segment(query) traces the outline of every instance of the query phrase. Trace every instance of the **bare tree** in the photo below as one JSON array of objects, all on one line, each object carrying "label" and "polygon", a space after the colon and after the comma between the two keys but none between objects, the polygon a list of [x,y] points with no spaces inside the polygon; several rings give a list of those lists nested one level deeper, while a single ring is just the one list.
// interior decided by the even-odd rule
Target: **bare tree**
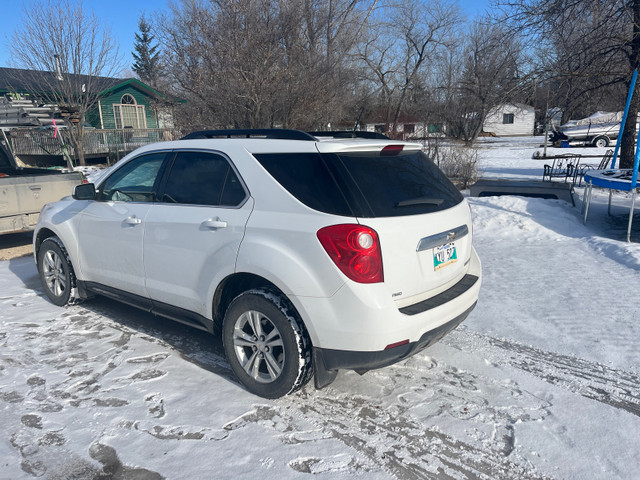
[{"label": "bare tree", "polygon": [[87,112],[96,104],[100,92],[105,88],[104,77],[112,77],[122,70],[122,59],[118,51],[117,45],[108,28],[104,27],[93,13],[87,12],[80,1],[68,0],[55,1],[47,0],[24,6],[22,24],[13,32],[11,55],[14,64],[26,70],[20,72],[21,78],[15,80],[30,87],[33,95],[42,98],[44,102],[56,104],[73,114],[74,122],[69,122],[68,127],[69,138],[79,163],[85,165],[83,142]]},{"label": "bare tree", "polygon": [[[617,95],[619,108],[624,104],[624,90],[628,89],[633,71],[640,63],[640,0],[498,0],[495,4],[503,9],[502,21],[508,24],[515,30],[528,33],[532,41],[544,49],[544,72],[552,85],[557,87],[553,90],[566,96],[565,104],[570,113],[578,111],[585,101],[599,94],[606,96]],[[640,109],[640,86],[638,84],[623,133],[620,166],[629,169],[633,163],[636,131],[635,120]]]},{"label": "bare tree", "polygon": [[339,116],[353,78],[348,62],[348,54],[358,40],[358,34],[376,0],[300,0],[294,1],[272,0],[236,0],[231,2],[220,0],[184,0],[171,6],[170,12],[155,19],[159,38],[163,48],[168,73],[175,86],[190,102],[182,107],[192,113],[184,116],[186,128],[219,126],[226,127],[260,127],[279,126],[305,128],[318,128]]},{"label": "bare tree", "polygon": [[435,59],[455,44],[454,33],[457,25],[462,21],[456,4],[446,1],[434,1],[427,3],[416,0],[389,5],[378,13],[377,20],[368,31],[368,40],[363,43],[359,52],[359,58],[366,66],[371,75],[371,81],[379,97],[379,101],[386,112],[387,129],[396,133],[400,116],[411,102],[411,95],[417,82],[427,75],[427,71]]},{"label": "bare tree", "polygon": [[446,86],[447,95],[444,110],[451,134],[469,144],[474,142],[482,130],[484,122],[491,111],[502,105],[511,103],[518,99],[527,85],[528,75],[526,71],[522,43],[514,36],[508,35],[504,27],[489,24],[481,20],[477,20],[472,25],[463,49],[457,51],[461,56],[450,57],[450,61],[463,67],[456,72],[455,66],[450,65],[449,70],[456,78],[454,84]]}]

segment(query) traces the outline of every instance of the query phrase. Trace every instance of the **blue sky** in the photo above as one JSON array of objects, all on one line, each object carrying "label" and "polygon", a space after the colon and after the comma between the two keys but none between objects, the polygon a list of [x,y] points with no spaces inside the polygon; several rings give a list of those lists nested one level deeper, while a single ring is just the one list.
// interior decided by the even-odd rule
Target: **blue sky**
[{"label": "blue sky", "polygon": [[[135,33],[138,31],[137,24],[139,18],[142,13],[151,13],[157,10],[166,8],[169,0],[85,0],[84,5],[93,11],[109,25],[119,44],[121,53],[124,53],[126,65],[131,65],[133,61],[131,54],[133,47]],[[10,62],[10,40],[13,32],[22,20],[24,13],[23,6],[26,2],[18,0],[11,3],[16,7],[12,9],[8,8],[9,0],[1,0],[3,13],[0,17],[0,67],[12,66]],[[459,5],[472,17],[483,12],[489,6],[490,0],[458,0]]]},{"label": "blue sky", "polygon": [[472,17],[483,13],[487,10],[490,4],[490,0],[458,0],[459,5],[466,11],[468,15]]}]

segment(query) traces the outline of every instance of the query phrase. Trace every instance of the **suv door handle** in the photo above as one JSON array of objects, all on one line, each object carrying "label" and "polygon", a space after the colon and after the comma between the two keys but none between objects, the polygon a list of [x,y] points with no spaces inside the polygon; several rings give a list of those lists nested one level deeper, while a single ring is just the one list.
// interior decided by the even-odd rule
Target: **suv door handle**
[{"label": "suv door handle", "polygon": [[141,219],[134,216],[130,216],[124,220],[124,223],[130,225],[137,225],[142,223],[142,221]]},{"label": "suv door handle", "polygon": [[217,217],[214,219],[209,219],[201,223],[201,226],[208,229],[215,229],[226,228],[227,226],[227,222],[221,220]]}]

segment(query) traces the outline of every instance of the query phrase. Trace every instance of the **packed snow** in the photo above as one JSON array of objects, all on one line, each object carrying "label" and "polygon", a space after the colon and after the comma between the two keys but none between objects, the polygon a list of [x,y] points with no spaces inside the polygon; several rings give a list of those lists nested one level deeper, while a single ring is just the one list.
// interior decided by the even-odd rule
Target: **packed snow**
[{"label": "packed snow", "polygon": [[[332,385],[318,392],[310,384],[301,392],[272,402],[249,394],[235,381],[217,338],[106,299],[96,298],[79,305],[62,308],[52,305],[43,294],[32,257],[20,257],[0,264],[0,479],[171,478],[316,478],[577,479],[639,479],[640,456],[640,243],[625,243],[630,198],[627,193],[615,192],[611,217],[607,213],[608,192],[595,189],[588,224],[582,225],[582,188],[576,188],[576,207],[562,201],[511,196],[470,198],[474,219],[474,241],[483,264],[483,283],[478,305],[466,321],[439,343],[405,362],[361,376],[343,371]],[[531,158],[541,143],[541,137],[481,140],[480,172],[484,176],[540,180],[544,161]],[[640,242],[640,219],[637,213],[631,239]],[[603,155],[604,149],[577,149],[584,155]]]}]

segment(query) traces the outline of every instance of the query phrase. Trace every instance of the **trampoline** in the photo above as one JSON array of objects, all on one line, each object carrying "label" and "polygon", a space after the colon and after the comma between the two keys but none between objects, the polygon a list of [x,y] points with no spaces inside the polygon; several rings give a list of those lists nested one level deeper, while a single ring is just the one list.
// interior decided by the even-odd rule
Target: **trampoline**
[{"label": "trampoline", "polygon": [[637,191],[637,186],[638,172],[640,161],[640,135],[638,139],[635,156],[634,164],[632,169],[616,169],[615,165],[620,146],[622,135],[622,131],[626,122],[629,110],[631,100],[633,95],[638,74],[638,69],[635,69],[633,74],[617,141],[609,169],[587,171],[584,175],[584,179],[587,185],[584,196],[584,222],[586,225],[592,194],[593,185],[609,190],[609,196],[608,213],[611,214],[611,203],[613,190],[624,191],[631,191],[631,204],[630,208],[627,232],[627,242],[631,242],[630,238]]},{"label": "trampoline", "polygon": [[608,211],[611,215],[611,203],[613,190],[624,191],[632,191],[631,202],[627,232],[627,242],[630,242],[630,238],[636,199],[636,192],[638,168],[638,162],[636,161],[634,169],[619,169],[593,170],[585,173],[584,178],[587,185],[584,196],[585,200],[584,223],[586,224],[592,193],[593,185],[609,190],[609,196]]}]

